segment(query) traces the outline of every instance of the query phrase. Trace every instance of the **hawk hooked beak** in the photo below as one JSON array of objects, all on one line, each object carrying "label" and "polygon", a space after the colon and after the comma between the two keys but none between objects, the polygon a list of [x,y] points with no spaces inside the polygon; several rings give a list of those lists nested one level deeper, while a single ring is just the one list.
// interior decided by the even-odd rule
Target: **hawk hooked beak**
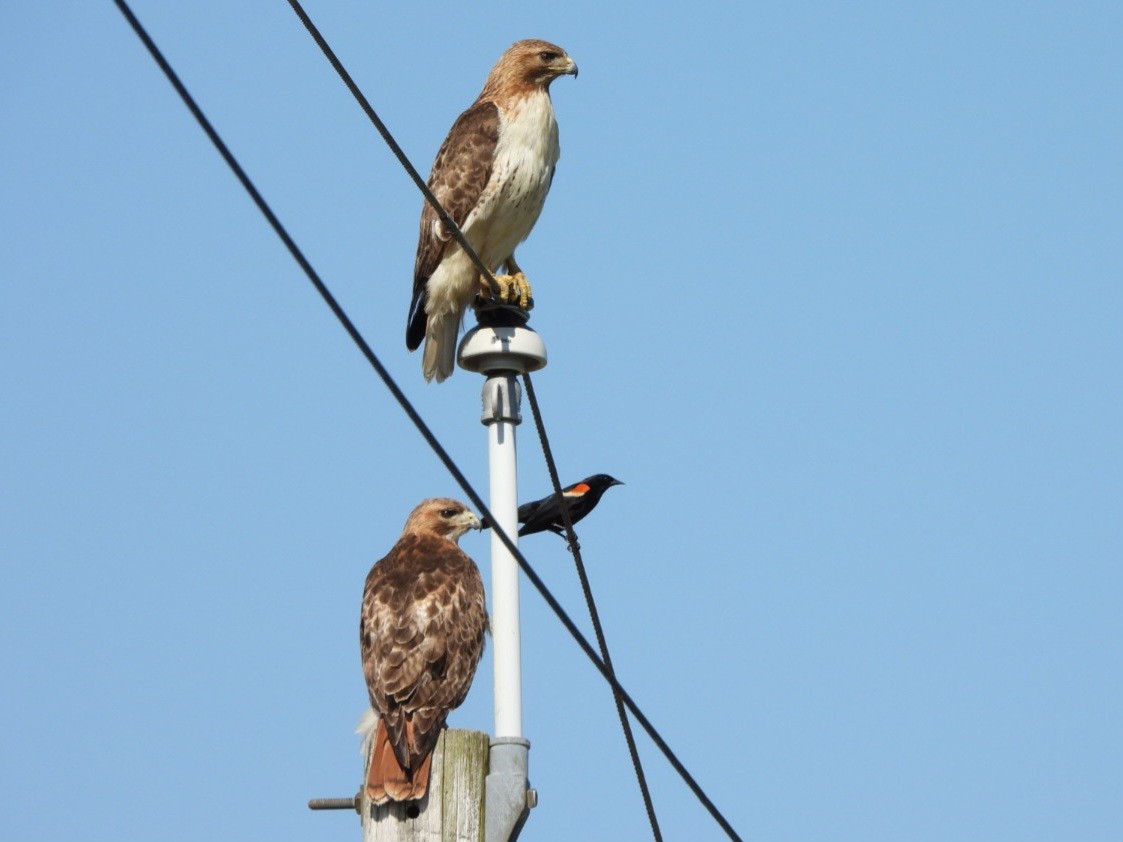
[{"label": "hawk hooked beak", "polygon": [[473,512],[463,507],[443,509],[439,514],[441,526],[438,531],[450,539],[456,541],[469,530],[479,530],[481,526],[481,521]]},{"label": "hawk hooked beak", "polygon": [[466,510],[456,517],[455,524],[461,532],[461,534],[470,530],[477,530],[481,529],[481,522],[477,515],[470,511]]},{"label": "hawk hooked beak", "polygon": [[559,54],[554,54],[546,66],[551,78],[556,78],[565,75],[571,75],[576,78],[578,74],[578,66],[568,54],[562,52]]}]

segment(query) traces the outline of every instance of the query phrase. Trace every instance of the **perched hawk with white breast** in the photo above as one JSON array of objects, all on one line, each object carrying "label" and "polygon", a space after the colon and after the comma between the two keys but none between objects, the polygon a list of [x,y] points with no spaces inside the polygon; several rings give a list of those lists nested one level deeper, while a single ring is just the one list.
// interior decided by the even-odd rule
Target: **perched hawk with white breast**
[{"label": "perched hawk with white breast", "polygon": [[[562,48],[542,40],[521,40],[510,47],[493,67],[477,100],[456,120],[437,155],[427,185],[492,273],[504,268],[509,275],[499,276],[502,300],[527,308],[531,290],[514,260],[514,248],[528,236],[540,214],[560,155],[558,130],[549,93],[550,82],[562,75],[577,75],[578,67]],[[425,340],[422,365],[425,380],[444,381],[454,370],[456,343],[463,314],[481,284],[480,273],[443,224],[427,201],[422,211],[411,304],[405,342],[412,352]],[[485,281],[481,286],[486,299],[492,294]]]},{"label": "perched hawk with white breast", "polygon": [[421,799],[427,792],[432,754],[449,712],[460,705],[466,697],[484,647],[487,618],[483,585],[477,565],[456,544],[467,530],[480,527],[480,521],[467,507],[453,499],[437,498],[423,501],[410,513],[401,536],[390,552],[373,566],[366,579],[360,622],[361,658],[372,709],[360,729],[367,732],[369,764],[364,787],[373,804]]}]

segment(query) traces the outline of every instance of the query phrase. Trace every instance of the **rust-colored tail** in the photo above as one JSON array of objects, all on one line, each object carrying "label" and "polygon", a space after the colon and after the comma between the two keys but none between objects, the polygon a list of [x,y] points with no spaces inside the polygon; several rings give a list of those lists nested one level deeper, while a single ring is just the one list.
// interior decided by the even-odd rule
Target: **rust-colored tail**
[{"label": "rust-colored tail", "polygon": [[379,719],[366,779],[366,792],[373,803],[381,805],[389,801],[405,801],[421,799],[427,792],[433,752],[428,753],[417,765],[415,769],[405,769],[399,764],[390,742],[384,719]]}]

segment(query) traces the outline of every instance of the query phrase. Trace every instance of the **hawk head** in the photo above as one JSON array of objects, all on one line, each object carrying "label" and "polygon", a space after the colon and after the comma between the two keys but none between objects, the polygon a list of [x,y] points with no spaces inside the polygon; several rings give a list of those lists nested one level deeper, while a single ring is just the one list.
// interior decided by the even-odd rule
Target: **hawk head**
[{"label": "hawk head", "polygon": [[449,498],[433,498],[422,501],[409,515],[402,535],[410,533],[432,535],[445,538],[455,542],[470,529],[480,529],[480,520],[463,503]]},{"label": "hawk head", "polygon": [[506,50],[492,70],[485,85],[483,96],[487,95],[498,96],[532,88],[547,89],[552,81],[562,75],[578,76],[578,66],[561,47],[543,40],[529,39],[517,42]]}]

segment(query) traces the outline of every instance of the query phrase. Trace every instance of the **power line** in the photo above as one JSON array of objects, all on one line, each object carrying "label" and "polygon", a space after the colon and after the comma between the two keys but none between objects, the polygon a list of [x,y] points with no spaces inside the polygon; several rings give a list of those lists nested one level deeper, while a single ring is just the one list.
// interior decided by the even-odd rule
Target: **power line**
[{"label": "power line", "polygon": [[[574,528],[572,518],[563,492],[530,374],[525,372],[523,379],[556,499],[560,510],[568,547],[573,557],[602,659],[607,669],[615,676],[603,629]],[[662,842],[662,836],[642,764],[622,698],[613,687],[614,701],[643,800],[646,813],[656,842]]]},{"label": "power line", "polygon": [[[398,160],[442,221],[454,234],[458,243],[475,265],[496,289],[489,267],[480,259],[467,239],[436,198],[336,54],[297,0],[289,0],[290,6]],[[568,536],[567,540],[573,557],[602,660],[611,674],[615,675],[602,625],[570,516],[563,497],[556,467],[530,377],[527,373],[524,380],[548,470],[558,499]],[[662,842],[662,836],[643,766],[622,699],[613,688],[614,701],[647,816],[655,842]]]},{"label": "power line", "polygon": [[289,4],[376,128],[394,155],[437,214],[442,224],[448,229],[487,282],[494,298],[499,292],[499,287],[490,269],[476,253],[458,225],[442,206],[368,101],[300,4],[291,0]]},{"label": "power line", "polygon": [[741,839],[616,678],[611,669],[607,667],[505,531],[498,527],[494,517],[482,499],[423,420],[298,247],[150,37],[125,0],[113,0],[133,30],[268,222],[367,360],[453,478],[475,506],[493,525],[493,531],[513,556],[526,576],[567,630],[702,804],[731,839],[737,842]]},{"label": "power line", "polygon": [[[458,243],[495,291],[494,281],[490,268],[482,260],[428,186],[326,40],[297,0],[290,0],[290,6],[402,166],[446,227],[452,231]],[[562,499],[558,474],[529,376],[525,375],[524,380],[549,473],[563,510],[563,520],[568,530],[570,550],[573,556],[602,659],[610,671],[612,665],[603,629],[568,511]],[[641,761],[622,700],[614,693],[615,703],[652,832],[656,842],[663,841]]]}]

